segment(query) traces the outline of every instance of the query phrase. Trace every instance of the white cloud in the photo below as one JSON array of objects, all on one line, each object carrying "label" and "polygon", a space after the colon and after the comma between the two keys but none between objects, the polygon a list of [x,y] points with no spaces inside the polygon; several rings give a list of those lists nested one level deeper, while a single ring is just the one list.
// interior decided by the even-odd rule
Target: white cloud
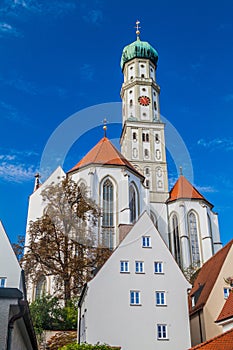
[{"label": "white cloud", "polygon": [[12,16],[22,15],[22,13],[29,14],[50,15],[54,17],[62,16],[76,8],[76,0],[51,0],[47,1],[43,0],[5,0],[0,12],[4,13],[4,14]]},{"label": "white cloud", "polygon": [[103,12],[101,10],[97,9],[93,9],[91,10],[86,14],[88,15],[83,16],[83,19],[87,22],[91,23],[95,25],[99,25],[103,20]]},{"label": "white cloud", "polygon": [[201,139],[197,141],[197,143],[198,145],[211,150],[222,149],[223,149],[226,151],[232,151],[233,149],[233,139],[231,138],[214,138],[216,139],[209,140]]},{"label": "white cloud", "polygon": [[31,159],[34,164],[35,162],[35,157],[38,156],[38,153],[32,150],[28,151],[29,150],[23,150],[5,149],[1,148],[0,161],[0,180],[6,182],[10,182],[21,183],[25,181],[33,181],[34,175],[36,171],[35,167],[31,165]]},{"label": "white cloud", "polygon": [[214,188],[210,186],[193,186],[201,193],[214,193],[218,191]]},{"label": "white cloud", "polygon": [[32,166],[28,166],[24,164],[12,164],[5,162],[0,162],[0,179],[9,182],[21,183],[25,181],[32,180],[34,176],[35,172],[35,170]]},{"label": "white cloud", "polygon": [[7,35],[11,35],[17,37],[22,36],[22,35],[16,28],[9,24],[5,22],[0,22],[0,36]]}]

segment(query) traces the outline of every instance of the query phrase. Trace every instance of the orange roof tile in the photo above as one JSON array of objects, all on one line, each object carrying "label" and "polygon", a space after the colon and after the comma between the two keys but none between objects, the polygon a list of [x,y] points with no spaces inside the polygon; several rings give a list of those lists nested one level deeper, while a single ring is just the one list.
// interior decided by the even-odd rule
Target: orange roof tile
[{"label": "orange roof tile", "polygon": [[[203,265],[194,283],[194,285],[189,294],[190,315],[194,314],[197,311],[203,308],[214,286],[216,280],[219,274],[223,264],[233,243],[233,239],[229,243],[220,250],[212,257],[205,263]],[[194,307],[191,306],[191,299],[192,297],[196,298]]]},{"label": "orange roof tile", "polygon": [[93,164],[104,165],[125,166],[142,177],[143,177],[143,175],[139,173],[129,161],[119,152],[107,137],[103,137],[77,164],[70,170],[67,172],[69,173],[79,169],[86,166]]},{"label": "orange roof tile", "polygon": [[168,201],[169,202],[179,199],[200,199],[204,200],[210,204],[199,192],[183,175],[181,175],[173,187],[170,192],[170,195]]},{"label": "orange roof tile", "polygon": [[233,318],[233,291],[232,291],[226,301],[220,313],[216,322],[220,322],[230,318]]},{"label": "orange roof tile", "polygon": [[233,350],[233,329],[230,330],[211,339],[205,342],[195,346],[189,349],[190,350],[202,349],[203,350]]}]

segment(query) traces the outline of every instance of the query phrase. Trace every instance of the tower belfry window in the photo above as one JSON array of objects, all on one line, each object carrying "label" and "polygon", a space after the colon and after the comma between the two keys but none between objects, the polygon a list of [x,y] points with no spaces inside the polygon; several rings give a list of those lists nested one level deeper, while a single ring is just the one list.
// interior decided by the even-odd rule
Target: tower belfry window
[{"label": "tower belfry window", "polygon": [[145,142],[149,142],[149,133],[147,132],[143,132],[142,135],[142,141]]}]

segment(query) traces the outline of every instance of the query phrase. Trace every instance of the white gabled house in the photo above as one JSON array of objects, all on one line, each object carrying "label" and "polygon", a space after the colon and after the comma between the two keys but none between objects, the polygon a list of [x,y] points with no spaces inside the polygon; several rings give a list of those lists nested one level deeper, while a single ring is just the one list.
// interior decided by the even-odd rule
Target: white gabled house
[{"label": "white gabled house", "polygon": [[0,222],[0,349],[2,350],[6,349],[23,350],[38,350],[37,343],[31,318],[28,304],[26,296],[26,291],[23,272],[16,257],[2,223]]},{"label": "white gabled house", "polygon": [[121,346],[121,350],[154,349],[173,349],[185,350],[190,347],[190,338],[187,293],[189,285],[176,262],[147,213],[144,212],[128,234],[119,245],[108,260],[96,275],[84,288],[79,303],[79,343],[104,343],[114,346]]}]

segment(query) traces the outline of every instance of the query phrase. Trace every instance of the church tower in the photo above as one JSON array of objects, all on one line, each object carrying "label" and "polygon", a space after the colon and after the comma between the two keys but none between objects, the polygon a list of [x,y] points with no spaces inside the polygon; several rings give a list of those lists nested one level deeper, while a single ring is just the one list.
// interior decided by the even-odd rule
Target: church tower
[{"label": "church tower", "polygon": [[123,48],[121,60],[121,66],[124,77],[124,81],[121,89],[123,126],[121,137],[121,152],[135,167],[135,168],[145,176],[145,180],[144,185],[149,189],[152,212],[152,219],[157,222],[159,216],[165,216],[165,204],[169,195],[168,188],[167,164],[166,159],[164,129],[164,124],[161,120],[160,115],[160,107],[159,100],[160,88],[156,81],[156,72],[158,57],[157,51],[147,42],[140,40],[139,21],[136,21],[136,28],[137,40]]}]

